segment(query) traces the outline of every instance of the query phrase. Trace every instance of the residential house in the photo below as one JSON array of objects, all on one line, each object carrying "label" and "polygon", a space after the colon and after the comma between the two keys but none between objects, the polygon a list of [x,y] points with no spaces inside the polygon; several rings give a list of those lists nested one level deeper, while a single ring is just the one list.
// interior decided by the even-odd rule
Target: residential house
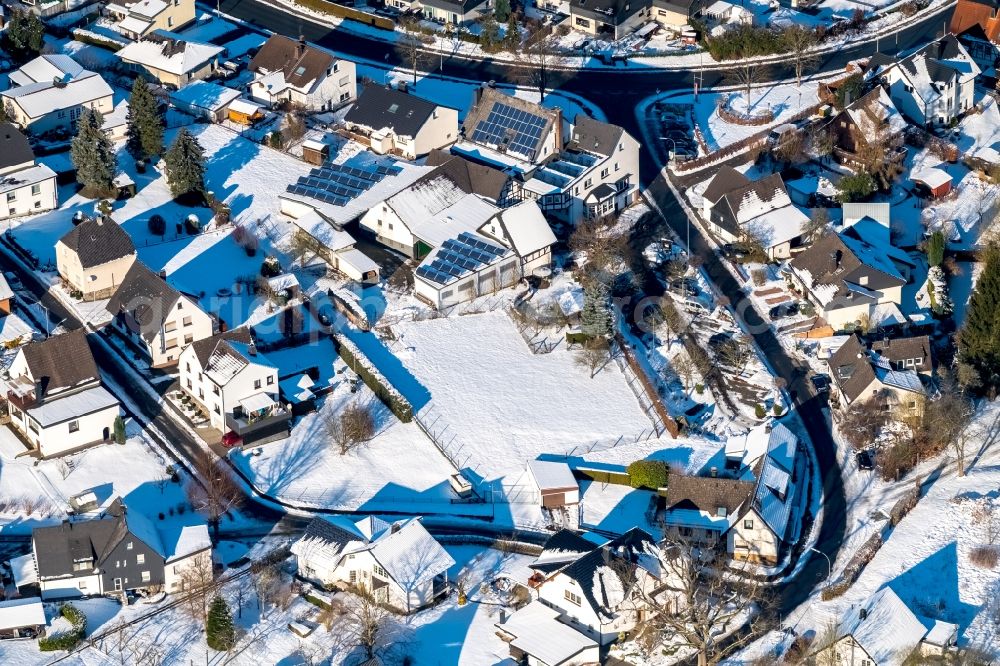
[{"label": "residential house", "polygon": [[912,370],[918,374],[929,375],[933,373],[933,361],[930,338],[926,335],[898,338],[882,338],[872,342],[870,348],[872,352],[876,353],[889,363],[896,371]]},{"label": "residential house", "polygon": [[958,0],[949,25],[949,32],[957,36],[971,56],[985,73],[995,79],[996,75],[995,67],[997,60],[1000,43],[1000,19],[996,0]]},{"label": "residential house", "polygon": [[397,154],[407,159],[414,159],[425,156],[433,150],[443,148],[455,142],[458,137],[458,111],[453,108],[442,106],[407,92],[386,86],[366,85],[343,120],[351,132],[362,135],[363,141],[377,154]]},{"label": "residential house", "polygon": [[39,597],[27,597],[23,598],[12,598],[0,602],[0,639],[17,638],[33,638],[44,636],[47,623],[44,606]]},{"label": "residential house", "polygon": [[925,46],[903,59],[883,66],[878,58],[872,72],[887,89],[894,104],[911,122],[928,127],[948,124],[972,108],[975,104],[974,93],[976,78],[982,71],[956,36],[949,34]]},{"label": "residential house", "polygon": [[193,566],[211,566],[211,543],[206,525],[202,524],[177,528],[157,528],[150,519],[141,513],[127,508],[120,498],[116,498],[102,516],[96,519],[73,522],[67,521],[55,526],[35,528],[32,532],[32,547],[42,599],[73,598],[98,595],[122,595],[131,590],[160,589],[169,592],[182,591],[184,571]]},{"label": "residential house", "polygon": [[456,26],[469,26],[475,23],[490,11],[490,0],[420,0],[421,11],[426,19]]},{"label": "residential house", "polygon": [[[899,354],[895,363],[884,357],[877,351],[867,349],[857,335],[852,335],[828,360],[835,395],[844,407],[857,403],[876,401],[885,409],[892,409],[904,416],[916,416],[922,413],[925,391],[919,376],[912,366],[906,365],[913,359],[902,357],[920,353],[915,349]],[[919,346],[905,343],[900,349]],[[886,347],[884,342],[879,348]]]},{"label": "residential house", "polygon": [[509,654],[514,663],[556,666],[582,666],[600,663],[600,648],[596,641],[566,624],[560,620],[560,611],[549,606],[539,600],[534,600],[495,625],[501,639],[509,645]]},{"label": "residential house", "polygon": [[357,85],[355,63],[339,58],[330,52],[305,42],[304,38],[296,40],[280,35],[272,35],[253,58],[248,68],[255,76],[249,87],[250,99],[272,107],[288,102],[312,111],[333,110],[355,98]]},{"label": "residential house", "polygon": [[570,24],[573,29],[596,37],[600,39],[617,40],[626,36],[646,20],[649,4],[648,0],[570,0]]},{"label": "residential house", "polygon": [[380,601],[409,614],[426,606],[448,591],[448,569],[456,563],[453,559],[424,528],[419,517],[406,518],[390,523],[372,516],[356,520],[343,516],[318,516],[310,522],[301,538],[292,545],[291,550],[295,558],[299,576],[325,588],[364,588]]},{"label": "residential house", "polygon": [[[669,575],[663,565],[667,555],[647,532],[633,527],[623,535],[599,545],[562,531],[553,536],[544,547],[531,581],[541,603],[560,612],[559,620],[601,645],[606,645],[617,639],[620,633],[631,631],[644,621],[654,598],[657,606],[677,604],[678,600],[670,598],[657,599],[668,585]],[[569,542],[570,548],[554,558],[547,555],[560,550],[553,540],[563,543]]]},{"label": "residential house", "polygon": [[649,17],[665,27],[676,31],[688,25],[691,18],[697,15],[704,4],[703,0],[651,0]]},{"label": "residential house", "polygon": [[164,277],[160,277],[139,261],[135,261],[106,306],[107,311],[113,316],[112,325],[145,359],[153,367],[171,366],[177,363],[182,349],[189,344],[212,336],[215,331],[215,319],[200,309],[194,297],[183,294],[169,285]]},{"label": "residential house", "polygon": [[0,219],[38,213],[58,208],[57,174],[47,166],[36,164],[33,150],[26,136],[14,125],[8,122],[0,122],[0,193],[4,198],[6,205],[0,212]]},{"label": "residential house", "polygon": [[9,378],[6,382],[6,397],[11,418],[10,425],[40,458],[48,458],[111,440],[114,423],[120,412],[118,400],[102,386],[101,378],[83,328],[42,340],[33,342],[19,349],[8,371]]},{"label": "residential house", "polygon": [[224,47],[211,44],[191,41],[176,33],[156,29],[140,40],[127,45],[116,53],[127,68],[131,71],[148,76],[160,83],[175,89],[181,88],[193,81],[203,79],[212,74],[218,65],[219,57],[224,51]]},{"label": "residential house", "polygon": [[726,243],[743,242],[748,236],[760,243],[771,260],[789,258],[794,250],[802,244],[802,237],[809,219],[807,215],[793,205],[779,172],[753,182],[732,167],[725,166],[720,169],[708,184],[702,196],[702,216],[707,221],[712,232]]},{"label": "residential house", "polygon": [[787,274],[797,290],[816,306],[817,312],[834,331],[852,331],[862,325],[870,330],[904,324],[908,321],[899,308],[902,298],[902,287],[908,283],[914,264],[905,253],[893,246],[889,239],[889,230],[870,220],[862,220],[840,233],[827,233],[790,261]]},{"label": "residential house", "polygon": [[523,277],[520,272],[520,262],[512,249],[488,240],[479,234],[462,231],[457,236],[448,238],[425,257],[414,273],[414,296],[433,307],[441,309],[513,286]]},{"label": "residential house", "polygon": [[833,154],[840,162],[855,165],[870,158],[869,145],[881,153],[887,149],[902,150],[903,133],[908,125],[893,103],[888,94],[882,87],[877,88],[850,104],[832,118],[827,125],[830,130],[833,146]]},{"label": "residential house", "polygon": [[495,240],[514,251],[520,262],[520,275],[531,276],[538,272],[547,273],[552,265],[552,248],[557,240],[537,203],[531,200],[525,200],[510,207],[499,210],[488,222],[477,230],[479,234],[490,240]]},{"label": "residential house", "polygon": [[194,0],[141,0],[132,2],[117,0],[105,6],[105,12],[113,19],[118,21],[118,29],[121,34],[131,40],[140,40],[157,30],[178,30],[195,21],[196,13]]},{"label": "residential house", "polygon": [[797,437],[783,424],[767,424],[753,429],[746,434],[732,437],[726,443],[724,469],[710,468],[706,476],[672,475],[667,491],[663,523],[681,537],[696,543],[714,544],[725,537],[728,552],[734,559],[775,565],[800,536],[801,518],[804,507],[806,460],[799,450]]},{"label": "residential house", "polygon": [[287,436],[292,414],[279,401],[278,368],[258,352],[250,330],[240,327],[188,344],[181,353],[179,363],[181,389],[203,408],[209,416],[211,426],[222,432],[233,432],[240,437],[244,445],[260,444]]},{"label": "residential house", "polygon": [[512,176],[512,199],[534,199],[546,215],[556,220],[574,224],[587,217],[598,217],[618,212],[638,199],[638,142],[620,127],[596,121],[580,113],[564,137],[562,112],[512,97],[488,86],[477,89],[473,107],[465,117],[462,128],[463,139],[452,147],[453,153],[503,171]]},{"label": "residential house", "polygon": [[89,218],[74,227],[56,242],[56,262],[59,275],[68,284],[70,292],[78,292],[84,301],[91,301],[110,298],[117,289],[136,260],[136,251],[130,236],[110,217],[99,215],[94,218]]},{"label": "residential house", "polygon": [[170,94],[171,104],[177,108],[198,118],[202,118],[214,122],[221,122],[226,119],[229,106],[240,97],[240,92],[234,89],[219,84],[206,81],[195,81]]},{"label": "residential house", "polygon": [[72,131],[83,110],[88,108],[109,115],[114,109],[112,89],[99,74],[85,69],[68,56],[57,54],[44,54],[30,61],[9,75],[10,88],[0,93],[4,106],[10,110],[10,120],[23,129],[30,129],[33,134],[40,134],[54,130]]},{"label": "residential house", "polygon": [[901,666],[912,662],[912,657],[939,657],[956,646],[958,629],[955,625],[917,615],[890,587],[884,587],[862,603],[850,608],[836,628],[836,638],[833,644],[820,650],[817,659],[840,666],[864,665],[877,666]]}]

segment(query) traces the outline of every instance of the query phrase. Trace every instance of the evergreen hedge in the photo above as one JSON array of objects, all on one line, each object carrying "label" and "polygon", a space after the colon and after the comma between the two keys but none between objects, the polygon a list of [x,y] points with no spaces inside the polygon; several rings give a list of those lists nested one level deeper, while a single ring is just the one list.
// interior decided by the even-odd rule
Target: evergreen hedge
[{"label": "evergreen hedge", "polygon": [[413,421],[413,408],[407,399],[372,365],[370,361],[353,342],[338,334],[335,338],[339,355],[349,367],[357,373],[365,383],[386,405],[397,417],[402,422],[407,423]]},{"label": "evergreen hedge", "polygon": [[665,461],[651,460],[640,460],[632,463],[628,466],[627,471],[631,480],[632,487],[656,490],[667,486],[669,475],[669,466]]},{"label": "evergreen hedge", "polygon": [[71,650],[83,639],[86,632],[87,619],[84,613],[71,604],[62,604],[59,610],[61,616],[67,619],[72,624],[72,631],[42,638],[38,640],[39,650],[44,652],[49,651]]}]

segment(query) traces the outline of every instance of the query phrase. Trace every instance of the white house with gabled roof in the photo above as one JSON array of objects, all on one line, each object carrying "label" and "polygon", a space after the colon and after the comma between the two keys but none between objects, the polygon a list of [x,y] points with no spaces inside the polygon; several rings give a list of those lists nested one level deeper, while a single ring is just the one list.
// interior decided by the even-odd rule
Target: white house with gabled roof
[{"label": "white house with gabled roof", "polygon": [[10,111],[10,120],[22,128],[37,134],[56,129],[71,130],[85,109],[92,109],[106,115],[114,111],[113,90],[99,74],[85,69],[68,56],[57,54],[44,54],[30,61],[9,75],[11,88],[2,92],[2,102]]},{"label": "white house with gabled roof", "polygon": [[448,569],[455,564],[454,560],[424,528],[418,516],[389,523],[371,515],[357,520],[343,516],[318,516],[312,520],[301,538],[292,545],[291,550],[296,559],[298,576],[328,589],[364,589],[380,601],[407,613],[417,611],[448,591]]}]

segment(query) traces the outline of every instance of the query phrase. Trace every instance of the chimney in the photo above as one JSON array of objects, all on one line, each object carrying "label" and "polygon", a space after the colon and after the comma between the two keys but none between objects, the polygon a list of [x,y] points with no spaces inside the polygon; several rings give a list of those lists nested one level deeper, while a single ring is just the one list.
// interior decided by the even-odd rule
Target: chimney
[{"label": "chimney", "polygon": [[713,478],[717,478],[718,476],[718,468],[714,466],[710,468],[710,477]]},{"label": "chimney", "polygon": [[296,58],[300,58],[304,55],[306,47],[306,41],[304,35],[300,35],[296,47]]},{"label": "chimney", "polygon": [[831,271],[835,271],[839,266],[839,260],[838,255],[836,251],[830,253],[831,265]]},{"label": "chimney", "polygon": [[400,528],[399,523],[394,523],[391,525],[390,532],[391,534],[395,534],[395,533],[399,532]]},{"label": "chimney", "polygon": [[257,354],[256,346],[252,338],[248,345],[248,352],[250,356],[254,356],[254,358]]},{"label": "chimney", "polygon": [[562,112],[560,108],[554,108],[555,116],[555,121],[554,123],[556,134],[555,152],[558,153],[563,151],[563,131]]},{"label": "chimney", "polygon": [[158,275],[162,280],[166,281],[167,275],[165,269],[161,269],[158,273]]}]

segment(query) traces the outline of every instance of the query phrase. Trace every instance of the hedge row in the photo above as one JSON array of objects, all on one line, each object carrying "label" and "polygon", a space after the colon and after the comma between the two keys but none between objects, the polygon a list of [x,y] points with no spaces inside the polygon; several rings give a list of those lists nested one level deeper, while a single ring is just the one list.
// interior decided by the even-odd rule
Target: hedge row
[{"label": "hedge row", "polygon": [[387,406],[402,422],[407,423],[413,421],[413,408],[409,402],[369,360],[359,348],[352,341],[341,335],[336,335],[335,340],[337,344],[338,353],[345,363],[359,375],[365,383]]},{"label": "hedge row", "polygon": [[573,469],[573,475],[578,479],[616,485],[620,485],[632,487],[632,481],[630,475],[625,472],[617,472],[584,468],[578,468]]},{"label": "hedge row", "polygon": [[112,39],[104,37],[98,34],[82,29],[74,29],[72,32],[73,39],[82,43],[88,44],[108,49],[115,52],[123,48],[125,44],[117,42]]},{"label": "hedge row", "polygon": [[378,16],[323,0],[295,0],[296,3],[314,11],[333,16],[352,20],[378,28],[391,31],[395,30],[395,22],[388,18]]},{"label": "hedge row", "polygon": [[68,620],[72,626],[72,631],[65,633],[41,638],[38,643],[40,651],[52,651],[71,650],[83,639],[86,632],[87,619],[84,613],[71,604],[66,603],[60,607],[60,615]]}]

